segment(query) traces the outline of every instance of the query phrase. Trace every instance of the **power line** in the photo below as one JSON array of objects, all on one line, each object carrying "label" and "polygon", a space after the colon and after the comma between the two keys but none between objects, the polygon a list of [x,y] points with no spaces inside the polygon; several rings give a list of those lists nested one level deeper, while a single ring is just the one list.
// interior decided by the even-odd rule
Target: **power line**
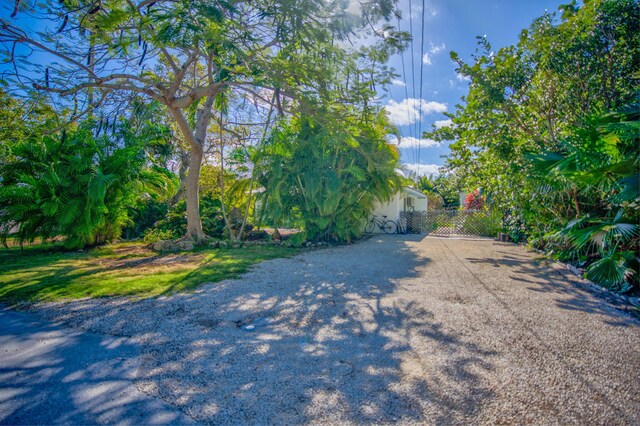
[{"label": "power line", "polygon": [[[408,90],[406,72],[404,56],[404,51],[401,52],[402,74],[404,84],[405,94],[405,100],[407,100],[407,102],[409,97]],[[411,126],[411,120],[409,108],[407,108],[407,113],[408,125]],[[398,17],[397,19],[398,31],[400,31],[400,18]]]},{"label": "power line", "polygon": [[[410,45],[411,66],[412,74],[412,89],[413,99],[416,99],[415,70],[415,55],[414,42],[413,44],[414,37],[412,19],[412,2],[413,1],[409,0],[409,25],[411,38]],[[416,162],[418,149],[416,146],[416,139],[417,123],[413,123],[413,127],[410,122],[409,126],[410,130],[413,130],[414,136],[413,148],[413,152],[414,162]],[[421,102],[419,99],[418,111],[419,119],[421,116]],[[409,108],[408,98],[407,100],[407,108]]]},{"label": "power line", "polygon": [[[422,13],[421,42],[420,79],[420,91],[419,89],[420,97],[420,102],[422,102],[423,90],[423,74],[424,62],[422,59],[424,55],[424,38],[425,16],[425,0],[422,0]],[[420,118],[419,122],[418,133],[418,140],[422,140],[422,121]],[[420,164],[420,148],[418,148],[418,153],[417,157],[418,159],[417,163]]]}]

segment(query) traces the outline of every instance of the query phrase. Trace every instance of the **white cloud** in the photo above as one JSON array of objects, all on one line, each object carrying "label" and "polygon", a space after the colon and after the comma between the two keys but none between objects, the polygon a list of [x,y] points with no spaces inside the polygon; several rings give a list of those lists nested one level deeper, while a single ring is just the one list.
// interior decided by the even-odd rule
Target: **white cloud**
[{"label": "white cloud", "polygon": [[451,119],[447,119],[445,120],[438,120],[434,122],[434,125],[436,129],[439,129],[443,127],[448,127],[453,125],[453,123]]},{"label": "white cloud", "polygon": [[384,107],[391,123],[398,126],[411,124],[422,120],[423,115],[427,115],[433,113],[441,113],[446,111],[447,107],[445,104],[433,101],[427,101],[423,99],[408,98],[398,102],[392,100]]},{"label": "white cloud", "polygon": [[436,55],[445,50],[446,47],[444,43],[437,45],[432,42],[430,42],[430,46],[429,52],[427,52],[423,55],[422,60],[423,64],[427,65],[431,65],[433,56]]},{"label": "white cloud", "polygon": [[393,85],[398,86],[404,87],[405,85],[405,84],[402,80],[396,79],[392,79],[390,83]]},{"label": "white cloud", "polygon": [[456,76],[457,80],[462,81],[469,81],[472,79],[468,76],[466,76],[459,73],[456,73]]},{"label": "white cloud", "polygon": [[435,54],[437,54],[444,50],[446,47],[444,43],[439,44],[441,45],[436,45],[432,43],[430,43],[431,47],[430,49],[430,53]]},{"label": "white cloud", "polygon": [[434,164],[425,164],[409,163],[407,164],[403,164],[403,168],[415,173],[419,176],[425,176],[436,175],[436,176],[440,174],[440,170],[439,170],[441,166]]},{"label": "white cloud", "polygon": [[401,137],[399,147],[402,148],[414,148],[418,147],[423,148],[430,148],[437,147],[441,145],[441,143],[431,139],[418,139],[414,137]]}]

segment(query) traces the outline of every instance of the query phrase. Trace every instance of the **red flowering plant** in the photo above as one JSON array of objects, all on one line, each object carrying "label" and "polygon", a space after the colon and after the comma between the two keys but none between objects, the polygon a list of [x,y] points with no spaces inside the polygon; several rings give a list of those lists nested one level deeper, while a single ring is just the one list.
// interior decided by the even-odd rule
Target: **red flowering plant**
[{"label": "red flowering plant", "polygon": [[466,197],[464,205],[464,210],[483,210],[485,203],[485,197],[477,190],[469,193]]}]

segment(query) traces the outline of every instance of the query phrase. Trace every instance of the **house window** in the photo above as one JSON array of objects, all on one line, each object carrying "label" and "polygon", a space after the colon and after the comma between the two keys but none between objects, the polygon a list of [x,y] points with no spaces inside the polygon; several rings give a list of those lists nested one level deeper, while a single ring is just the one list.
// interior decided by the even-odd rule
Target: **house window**
[{"label": "house window", "polygon": [[404,211],[414,211],[415,209],[414,197],[405,197],[404,200]]}]

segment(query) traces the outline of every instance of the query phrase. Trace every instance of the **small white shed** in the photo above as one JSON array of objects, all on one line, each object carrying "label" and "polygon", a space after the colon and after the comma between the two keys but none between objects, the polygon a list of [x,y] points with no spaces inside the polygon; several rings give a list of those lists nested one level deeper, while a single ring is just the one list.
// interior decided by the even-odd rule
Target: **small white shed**
[{"label": "small white shed", "polygon": [[400,191],[399,190],[388,203],[383,203],[377,202],[374,206],[372,214],[381,218],[383,216],[387,216],[387,219],[398,221],[401,211],[427,211],[428,199],[426,195],[410,187],[403,187]]}]

